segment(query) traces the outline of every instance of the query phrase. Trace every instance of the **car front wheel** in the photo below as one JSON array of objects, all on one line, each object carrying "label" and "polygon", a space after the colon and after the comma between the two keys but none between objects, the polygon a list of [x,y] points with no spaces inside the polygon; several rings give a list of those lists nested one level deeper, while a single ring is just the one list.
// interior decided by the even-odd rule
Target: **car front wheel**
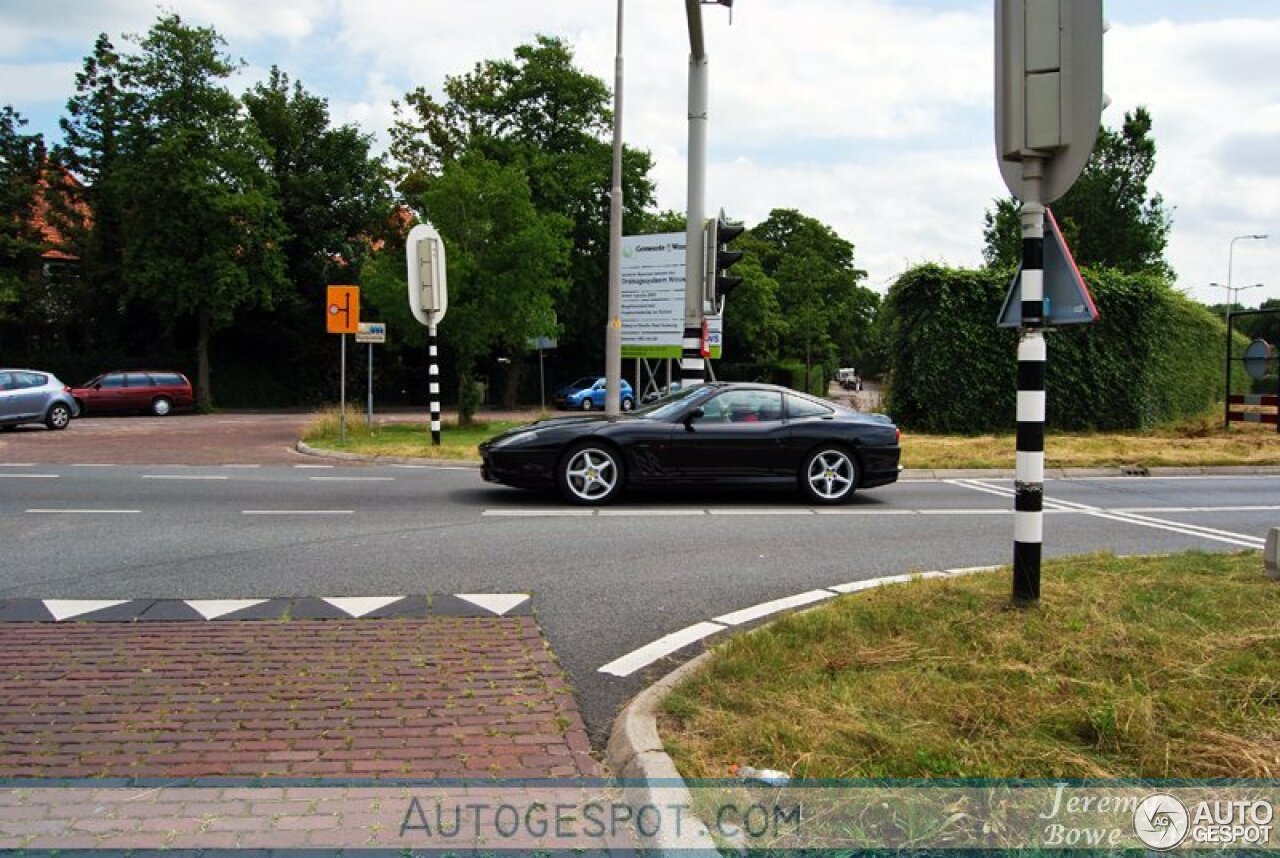
[{"label": "car front wheel", "polygon": [[581,406],[582,411],[590,411],[593,407],[593,402],[589,397],[585,397],[582,401]]},{"label": "car front wheel", "polygon": [[623,398],[621,402],[621,410],[625,412],[633,411],[634,407],[634,400],[630,398]]},{"label": "car front wheel", "polygon": [[855,493],[859,478],[857,462],[851,453],[842,448],[833,446],[818,448],[806,458],[798,476],[801,490],[810,501],[821,504],[837,504],[847,502]]},{"label": "car front wheel", "polygon": [[60,430],[64,429],[69,425],[71,418],[71,410],[65,403],[54,403],[49,409],[46,415],[45,424],[50,430]]},{"label": "car front wheel", "polygon": [[605,504],[612,502],[621,492],[624,482],[624,470],[618,453],[611,448],[595,444],[585,444],[572,449],[562,460],[557,474],[559,487],[564,498],[572,503],[582,505]]},{"label": "car front wheel", "polygon": [[152,413],[156,416],[162,417],[171,413],[172,409],[172,401],[165,397],[158,397],[153,402],[151,408]]}]

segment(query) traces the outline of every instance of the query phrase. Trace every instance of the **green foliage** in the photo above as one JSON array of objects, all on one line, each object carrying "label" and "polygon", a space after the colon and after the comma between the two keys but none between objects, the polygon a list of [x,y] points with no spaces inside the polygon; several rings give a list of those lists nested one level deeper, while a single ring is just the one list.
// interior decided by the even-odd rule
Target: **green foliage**
[{"label": "green foliage", "polygon": [[[1049,352],[1046,376],[1048,426],[1064,430],[1142,430],[1170,420],[1199,416],[1221,397],[1225,332],[1221,321],[1152,274],[1129,274],[1107,269],[1090,269],[1083,272],[1101,314],[1098,323],[1064,328],[1048,334]],[[960,271],[929,265],[908,270],[890,290],[883,313],[890,373],[887,408],[903,426],[927,432],[972,433],[1007,430],[1016,423],[1016,332],[994,325],[1012,272],[1005,270]]]},{"label": "green foliage", "polygon": [[[586,370],[595,371],[604,363],[602,327],[607,314],[608,228],[612,161],[610,91],[604,82],[576,68],[571,47],[560,39],[539,35],[532,44],[518,45],[511,59],[485,60],[465,75],[446,78],[442,102],[418,88],[396,105],[397,119],[391,131],[390,152],[401,191],[413,198],[450,164],[470,154],[522,172],[527,178],[531,200],[538,213],[567,218],[573,247],[568,289],[558,296],[555,307],[560,325],[560,352],[575,355]],[[625,147],[623,157],[624,234],[639,234],[653,200],[649,154]]]},{"label": "green foliage", "polygon": [[568,218],[538,211],[531,198],[529,183],[521,168],[501,165],[472,152],[448,164],[421,198],[425,212],[446,242],[449,292],[448,325],[441,328],[441,336],[453,356],[459,380],[461,419],[465,426],[479,401],[472,394],[476,361],[497,347],[512,353],[524,353],[530,338],[555,333],[555,300],[567,289],[570,247]]},{"label": "green foliage", "polygon": [[[1051,207],[1080,267],[1106,266],[1129,272],[1148,272],[1170,276],[1171,270],[1163,258],[1171,223],[1160,194],[1148,192],[1148,182],[1155,167],[1156,145],[1151,137],[1152,119],[1146,108],[1142,107],[1126,115],[1120,132],[1100,128],[1096,147],[1085,170],[1070,190]],[[1004,267],[1016,266],[1021,260],[1020,204],[1012,198],[997,201],[995,212],[986,213],[984,256],[988,264]]]},{"label": "green foliage", "polygon": [[41,134],[23,134],[20,130],[26,122],[10,105],[0,109],[0,321],[12,313],[17,313],[27,292],[40,268],[43,238],[34,221],[45,158],[45,149]]}]

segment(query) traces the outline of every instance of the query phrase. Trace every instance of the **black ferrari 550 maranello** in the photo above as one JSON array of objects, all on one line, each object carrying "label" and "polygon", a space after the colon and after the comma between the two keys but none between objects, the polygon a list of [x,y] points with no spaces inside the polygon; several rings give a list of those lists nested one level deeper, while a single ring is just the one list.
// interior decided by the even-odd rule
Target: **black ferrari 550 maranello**
[{"label": "black ferrari 550 maranello", "polygon": [[557,488],[566,500],[576,504],[603,504],[615,500],[626,486],[649,485],[752,483],[794,484],[812,503],[836,504],[848,501],[857,489],[893,483],[899,474],[900,432],[887,416],[862,413],[779,386],[749,383],[711,383],[681,390],[648,406],[617,417],[590,415],[553,418],[510,430],[480,445],[484,480],[529,489]]}]

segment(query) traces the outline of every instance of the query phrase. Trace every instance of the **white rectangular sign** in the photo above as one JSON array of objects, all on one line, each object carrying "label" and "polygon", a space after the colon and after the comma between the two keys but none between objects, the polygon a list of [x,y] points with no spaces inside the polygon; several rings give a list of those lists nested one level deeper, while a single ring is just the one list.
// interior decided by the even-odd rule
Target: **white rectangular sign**
[{"label": "white rectangular sign", "polygon": [[686,265],[686,234],[681,232],[642,236],[630,236],[622,238],[621,286],[622,358],[681,358],[684,322]]},{"label": "white rectangular sign", "polygon": [[386,340],[386,327],[385,323],[368,322],[360,322],[355,339],[356,343],[363,343],[384,344]]}]

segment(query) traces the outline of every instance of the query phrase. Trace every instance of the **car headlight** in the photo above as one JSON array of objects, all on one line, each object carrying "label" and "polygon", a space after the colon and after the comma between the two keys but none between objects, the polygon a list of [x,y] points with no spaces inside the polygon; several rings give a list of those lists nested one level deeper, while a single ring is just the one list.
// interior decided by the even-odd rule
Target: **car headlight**
[{"label": "car headlight", "polygon": [[534,429],[517,432],[508,436],[495,440],[492,445],[493,448],[502,448],[527,443],[532,441],[539,437],[541,431]]}]

